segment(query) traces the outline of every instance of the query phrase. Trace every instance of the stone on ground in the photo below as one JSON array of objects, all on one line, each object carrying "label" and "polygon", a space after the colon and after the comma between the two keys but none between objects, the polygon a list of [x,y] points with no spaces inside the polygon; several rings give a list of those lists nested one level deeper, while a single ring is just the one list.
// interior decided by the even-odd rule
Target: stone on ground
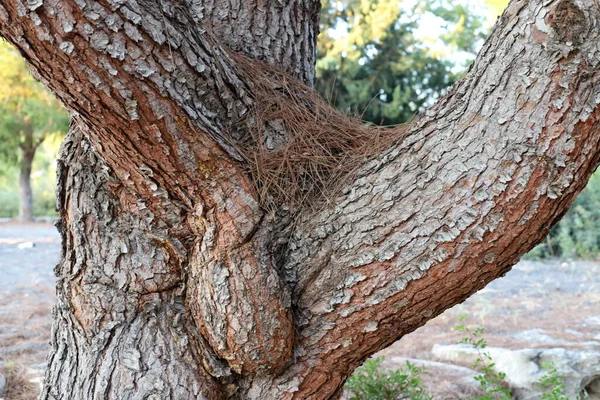
[{"label": "stone on ground", "polygon": [[[544,349],[538,348],[516,350],[488,347],[482,351],[490,354],[498,371],[506,374],[505,380],[514,390],[514,395],[517,400],[540,400],[543,392],[538,383],[539,379],[549,372],[541,367],[546,364],[554,364],[557,370],[557,374],[565,383],[567,398],[575,400],[584,388],[588,393],[588,400],[600,400],[600,352],[589,350],[569,350],[561,348]],[[464,344],[450,345],[442,345],[436,344],[431,351],[437,358],[454,363],[466,365],[472,365],[481,355],[473,346]]]}]

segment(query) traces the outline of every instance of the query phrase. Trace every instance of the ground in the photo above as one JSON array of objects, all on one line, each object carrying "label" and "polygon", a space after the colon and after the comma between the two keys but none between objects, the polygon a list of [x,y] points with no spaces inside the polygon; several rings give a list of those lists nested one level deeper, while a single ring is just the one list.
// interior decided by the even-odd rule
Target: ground
[{"label": "ground", "polygon": [[[575,262],[548,261],[542,262],[523,261],[516,266],[504,278],[497,280],[462,304],[449,310],[379,354],[388,360],[386,365],[392,367],[403,362],[404,357],[436,361],[430,350],[435,343],[455,343],[465,335],[453,329],[460,324],[459,317],[466,313],[468,325],[485,328],[485,337],[489,345],[513,349],[539,347],[600,350],[600,263],[579,261]],[[39,382],[43,374],[51,327],[51,310],[54,299],[54,268],[60,257],[60,238],[54,227],[50,223],[22,224],[11,222],[0,222],[0,373],[4,373],[18,371],[28,379]],[[451,374],[436,371],[434,367],[424,381],[438,399],[464,398],[474,391]],[[0,394],[0,399],[10,400],[35,399],[35,385],[32,391],[14,382],[11,389],[9,382],[8,390],[13,390],[12,394]]]},{"label": "ground", "polygon": [[[24,375],[28,380],[41,381],[49,346],[51,323],[51,309],[55,299],[54,292],[55,277],[52,270],[60,258],[60,237],[54,226],[48,223],[39,224],[21,224],[0,222],[0,373],[13,376]],[[22,400],[35,398],[29,389],[18,383],[12,385],[8,382],[11,393],[0,393],[0,399],[11,400]],[[31,389],[37,388],[37,385],[32,385]],[[16,391],[22,392],[17,395]]]},{"label": "ground", "polygon": [[[600,350],[600,263],[583,261],[567,262],[553,261],[520,261],[505,277],[495,281],[463,303],[447,311],[413,333],[403,338],[379,354],[391,361],[398,356],[437,361],[430,351],[435,343],[454,344],[466,335],[454,328],[461,324],[460,315],[466,315],[465,325],[484,328],[484,336],[489,346],[515,350],[527,348],[556,348],[591,350]],[[425,378],[425,382],[438,399],[464,398],[473,393],[472,387],[457,382],[456,377],[444,376],[429,368],[431,374]]]}]

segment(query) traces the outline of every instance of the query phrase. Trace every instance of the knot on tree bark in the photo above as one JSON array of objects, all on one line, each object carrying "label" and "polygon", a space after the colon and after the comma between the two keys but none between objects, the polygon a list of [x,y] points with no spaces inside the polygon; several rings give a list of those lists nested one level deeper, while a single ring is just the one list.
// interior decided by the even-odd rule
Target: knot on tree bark
[{"label": "knot on tree bark", "polygon": [[228,239],[231,235],[219,218],[219,213],[210,210],[203,214],[203,232],[196,242],[189,259],[188,300],[192,316],[199,331],[219,357],[227,361],[230,368],[238,374],[277,373],[287,364],[291,357],[294,341],[294,325],[290,309],[291,300],[289,290],[279,278],[261,231],[250,236],[246,242],[234,244]]},{"label": "knot on tree bark", "polygon": [[554,10],[549,16],[550,25],[554,31],[556,39],[564,43],[581,44],[587,29],[587,24],[584,13],[582,11],[572,0],[563,0],[558,4]]}]

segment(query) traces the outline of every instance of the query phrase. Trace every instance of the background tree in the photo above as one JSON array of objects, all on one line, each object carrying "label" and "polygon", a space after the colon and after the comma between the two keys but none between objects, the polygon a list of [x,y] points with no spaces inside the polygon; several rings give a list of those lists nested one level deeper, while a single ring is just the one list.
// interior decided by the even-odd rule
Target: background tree
[{"label": "background tree", "polygon": [[56,269],[58,298],[49,362],[41,398],[176,399],[327,399],[339,397],[345,379],[368,357],[507,272],[522,255],[542,240],[584,186],[600,158],[600,4],[591,0],[512,0],[466,76],[410,125],[390,130],[365,126],[328,106],[312,89],[320,3],[313,1],[268,2],[115,0],[0,0],[0,33],[18,48],[35,73],[73,113],[72,131],[61,148],[58,195],[64,256]]},{"label": "background tree", "polygon": [[68,115],[56,99],[39,83],[34,80],[29,73],[22,57],[5,41],[0,40],[0,103],[0,159],[5,165],[18,165],[20,197],[19,210],[19,219],[23,221],[33,221],[33,197],[31,183],[31,176],[33,161],[37,150],[48,136],[64,134],[68,126]]},{"label": "background tree", "polygon": [[[358,116],[371,123],[388,125],[405,122],[433,103],[466,69],[473,60],[477,50],[490,31],[486,24],[484,3],[472,4],[431,0],[414,2],[356,0],[340,1],[328,0],[323,2],[317,58],[317,89],[321,95],[337,108]],[[427,29],[440,36],[425,38]],[[500,4],[494,4],[493,14]],[[500,13],[508,2],[504,1]]]}]

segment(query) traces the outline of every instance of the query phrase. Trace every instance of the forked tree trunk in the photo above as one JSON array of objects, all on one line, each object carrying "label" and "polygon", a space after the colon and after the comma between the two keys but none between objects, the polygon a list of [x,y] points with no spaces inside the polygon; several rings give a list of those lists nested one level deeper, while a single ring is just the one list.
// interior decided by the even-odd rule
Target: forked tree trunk
[{"label": "forked tree trunk", "polygon": [[[519,257],[541,240],[568,207],[599,162],[600,81],[599,76],[600,8],[596,0],[513,0],[466,77],[414,124],[376,155],[363,159],[324,206],[289,209],[277,196],[265,199],[262,161],[301,140],[306,131],[318,139],[365,129],[332,113],[295,79],[312,83],[318,4],[315,0],[267,2],[116,0],[0,0],[0,33],[17,46],[36,74],[73,112],[72,129],[61,150],[58,203],[63,244],[51,354],[41,399],[220,399],[335,399],[352,370],[368,357],[507,272]],[[290,176],[310,188],[302,153],[284,157],[292,166]],[[340,150],[318,141],[327,153],[340,158]],[[334,171],[317,169],[332,180],[339,178]],[[253,153],[262,164],[253,164]]]}]

